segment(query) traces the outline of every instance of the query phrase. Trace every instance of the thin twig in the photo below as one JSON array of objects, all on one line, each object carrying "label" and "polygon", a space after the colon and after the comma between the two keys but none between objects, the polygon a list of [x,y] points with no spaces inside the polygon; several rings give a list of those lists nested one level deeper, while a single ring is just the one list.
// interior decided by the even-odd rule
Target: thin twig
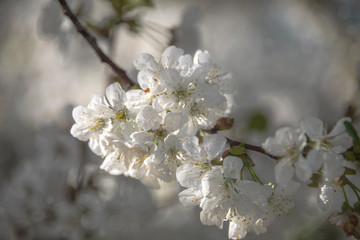
[{"label": "thin twig", "polygon": [[268,156],[273,159],[278,160],[279,158],[268,153],[262,148],[258,146],[253,145],[238,141],[233,140],[228,138],[226,138],[231,147],[237,146],[240,145],[244,146],[245,149],[257,152]]},{"label": "thin twig", "polygon": [[[241,145],[244,146],[245,149],[253,151],[269,156],[269,157],[274,159],[278,161],[279,157],[274,156],[268,153],[262,148],[258,146],[253,145],[238,141],[233,140],[229,138],[226,138],[228,143],[230,144],[230,147],[233,147]],[[212,128],[208,130],[204,130],[204,128],[202,131],[212,134],[214,134],[219,133],[217,132],[221,130],[221,124],[223,124],[218,122],[223,119],[219,119],[216,125]],[[232,127],[231,125],[230,128]],[[233,125],[233,122],[232,123]]]},{"label": "thin twig", "polygon": [[125,71],[113,62],[100,48],[97,43],[97,41],[95,37],[88,32],[86,28],[82,25],[76,16],[69,7],[66,1],[67,0],[58,0],[62,8],[65,15],[68,16],[76,28],[77,30],[85,39],[94,50],[102,62],[106,63],[107,65],[111,67],[116,74],[123,80],[127,88],[131,88],[134,84],[127,75]]}]

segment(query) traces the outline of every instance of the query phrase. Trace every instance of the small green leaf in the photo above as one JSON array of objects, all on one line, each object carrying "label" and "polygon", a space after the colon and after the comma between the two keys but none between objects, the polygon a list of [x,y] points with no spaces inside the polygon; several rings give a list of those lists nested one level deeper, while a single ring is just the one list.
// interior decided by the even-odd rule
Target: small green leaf
[{"label": "small green leaf", "polygon": [[215,166],[215,165],[220,166],[224,165],[223,164],[222,160],[221,162],[219,158],[214,158],[211,162],[211,164]]},{"label": "small green leaf", "polygon": [[318,188],[319,184],[320,183],[322,179],[322,175],[318,172],[317,172],[313,173],[313,174],[310,180],[311,180],[311,184],[310,182],[307,186],[314,188]]},{"label": "small green leaf", "polygon": [[342,206],[342,212],[344,213],[349,210],[351,210],[351,206],[348,204],[349,203],[345,201]]},{"label": "small green leaf", "polygon": [[354,144],[353,149],[353,151],[357,158],[359,158],[360,156],[360,144]]},{"label": "small green leaf", "polygon": [[356,159],[356,158],[353,152],[349,151],[347,152],[345,152],[344,156],[346,160],[353,161],[357,160]]},{"label": "small green leaf", "polygon": [[318,188],[319,183],[312,182],[306,185],[309,187],[314,188]]},{"label": "small green leaf", "polygon": [[354,144],[355,145],[360,145],[360,140],[358,134],[356,130],[350,122],[346,121],[344,123],[347,133],[353,138]]},{"label": "small green leaf", "polygon": [[229,152],[232,155],[236,156],[240,156],[244,154],[245,152],[245,147],[242,145],[238,145],[240,146],[236,146],[230,149]]},{"label": "small green leaf", "polygon": [[354,209],[355,213],[360,214],[360,201],[356,202],[354,205]]},{"label": "small green leaf", "polygon": [[356,175],[356,170],[349,168],[345,167],[345,175]]}]

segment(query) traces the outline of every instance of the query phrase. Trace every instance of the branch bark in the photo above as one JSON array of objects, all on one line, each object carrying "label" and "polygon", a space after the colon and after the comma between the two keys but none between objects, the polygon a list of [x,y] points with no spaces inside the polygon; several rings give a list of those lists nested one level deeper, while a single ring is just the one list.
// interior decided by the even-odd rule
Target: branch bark
[{"label": "branch bark", "polygon": [[76,28],[79,33],[83,36],[88,43],[93,49],[96,53],[102,62],[107,64],[124,82],[126,86],[128,89],[135,85],[130,79],[127,75],[125,71],[112,61],[101,49],[98,45],[97,43],[97,39],[87,31],[87,29],[82,25],[77,17],[72,11],[65,0],[58,0],[58,1],[62,8],[64,13],[72,22]]},{"label": "branch bark", "polygon": [[253,145],[242,142],[232,140],[228,138],[226,138],[230,145],[230,147],[238,146],[239,145],[243,145],[245,149],[253,151],[260,153],[264,155],[266,155],[273,159],[278,160],[279,158],[268,153],[262,148],[258,146]]}]

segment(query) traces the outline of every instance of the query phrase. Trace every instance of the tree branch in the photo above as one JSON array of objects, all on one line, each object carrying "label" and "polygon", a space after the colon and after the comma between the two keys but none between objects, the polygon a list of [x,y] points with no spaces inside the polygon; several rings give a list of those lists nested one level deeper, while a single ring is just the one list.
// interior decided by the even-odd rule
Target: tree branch
[{"label": "tree branch", "polygon": [[262,148],[258,146],[253,145],[238,141],[235,141],[231,139],[227,138],[226,138],[230,145],[230,147],[232,147],[240,145],[244,146],[245,149],[253,151],[260,153],[264,155],[266,155],[273,159],[278,160],[279,158],[268,153]]},{"label": "tree branch", "polygon": [[101,61],[105,63],[112,68],[112,69],[124,82],[127,88],[130,88],[135,85],[130,79],[127,75],[125,71],[113,62],[100,48],[97,43],[97,41],[95,37],[88,32],[86,28],[82,25],[78,19],[69,7],[66,1],[67,0],[58,0],[58,1],[62,8],[64,13],[72,22],[76,28],[77,30],[85,39],[97,54]]}]

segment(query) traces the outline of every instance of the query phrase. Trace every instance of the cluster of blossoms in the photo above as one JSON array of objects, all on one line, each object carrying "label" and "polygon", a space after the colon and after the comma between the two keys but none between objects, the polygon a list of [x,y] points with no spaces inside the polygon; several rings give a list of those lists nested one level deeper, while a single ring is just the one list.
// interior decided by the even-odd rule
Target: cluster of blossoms
[{"label": "cluster of blossoms", "polygon": [[321,175],[319,182],[321,205],[326,207],[332,204],[332,197],[328,193],[339,187],[338,181],[345,171],[343,154],[352,144],[352,138],[346,134],[344,123],[347,119],[341,119],[331,133],[327,134],[321,121],[315,118],[304,118],[299,129],[284,128],[279,130],[274,138],[269,138],[263,145],[264,150],[279,161],[275,168],[276,184],[264,184],[252,169],[253,164],[242,145],[235,146],[230,144],[226,138],[219,133],[209,134],[219,118],[225,117],[229,109],[228,96],[231,92],[230,74],[223,73],[214,65],[208,52],[198,50],[193,57],[184,54],[182,50],[172,46],[165,50],[158,62],[150,54],[141,54],[134,63],[138,71],[138,82],[140,89],[133,89],[125,92],[117,82],[108,86],[105,95],[93,95],[87,107],[79,106],[73,110],[74,124],[71,130],[72,135],[83,141],[89,141],[89,146],[93,152],[104,158],[101,168],[111,174],[121,174],[138,179],[150,187],[159,187],[159,182],[168,182],[177,180],[186,189],[179,194],[180,202],[188,206],[199,205],[202,209],[200,219],[204,225],[215,225],[222,229],[223,221],[229,221],[229,238],[236,239],[245,237],[248,232],[264,233],[269,225],[279,216],[287,214],[294,205],[292,199],[300,183],[308,181],[316,173]]},{"label": "cluster of blossoms", "polygon": [[320,194],[318,204],[323,210],[329,210],[335,208],[336,203],[334,193],[342,196],[341,186],[337,183],[340,178],[344,174],[347,163],[343,155],[352,145],[352,139],[346,131],[344,121],[350,121],[349,117],[340,119],[330,133],[327,133],[326,129],[322,121],[314,117],[305,117],[300,124],[300,128],[297,129],[286,127],[280,129],[276,132],[275,137],[270,137],[263,144],[263,148],[270,154],[280,158],[275,168],[276,183],[284,183],[293,180],[306,183],[314,174],[318,175],[316,182],[318,185]]},{"label": "cluster of blossoms", "polygon": [[[360,238],[360,226],[359,222],[360,204],[360,189],[350,181],[347,175],[355,175],[358,167],[353,162],[359,162],[359,147],[360,142],[356,130],[352,129],[351,118],[343,118],[338,121],[332,130],[328,133],[322,121],[314,117],[306,116],[300,123],[300,128],[296,128],[285,127],[280,129],[275,133],[275,137],[268,138],[262,146],[266,152],[278,158],[279,161],[275,167],[275,175],[277,183],[285,183],[289,181],[296,181],[302,183],[309,183],[308,186],[318,188],[318,205],[322,210],[326,211],[329,216],[328,220],[344,230],[347,236],[353,236],[358,239]],[[353,191],[357,199],[352,208],[344,188],[347,184]]]},{"label": "cluster of blossoms", "polygon": [[182,149],[182,139],[193,136],[201,129],[208,129],[213,126],[217,119],[225,115],[228,106],[225,94],[229,91],[228,82],[229,74],[219,74],[217,68],[212,64],[210,56],[207,52],[198,51],[192,60],[191,55],[183,55],[183,50],[173,47],[168,47],[163,53],[160,61],[156,62],[150,54],[141,54],[134,64],[139,71],[138,82],[141,89],[131,90],[125,92],[117,82],[106,88],[106,95],[93,95],[87,107],[79,106],[74,109],[73,116],[76,122],[71,130],[71,134],[81,140],[88,141],[90,147],[93,152],[105,158],[101,168],[113,174],[122,174],[139,179],[145,184],[154,187],[158,187],[158,181],[170,182],[176,179],[176,170],[182,163],[179,153]]}]

